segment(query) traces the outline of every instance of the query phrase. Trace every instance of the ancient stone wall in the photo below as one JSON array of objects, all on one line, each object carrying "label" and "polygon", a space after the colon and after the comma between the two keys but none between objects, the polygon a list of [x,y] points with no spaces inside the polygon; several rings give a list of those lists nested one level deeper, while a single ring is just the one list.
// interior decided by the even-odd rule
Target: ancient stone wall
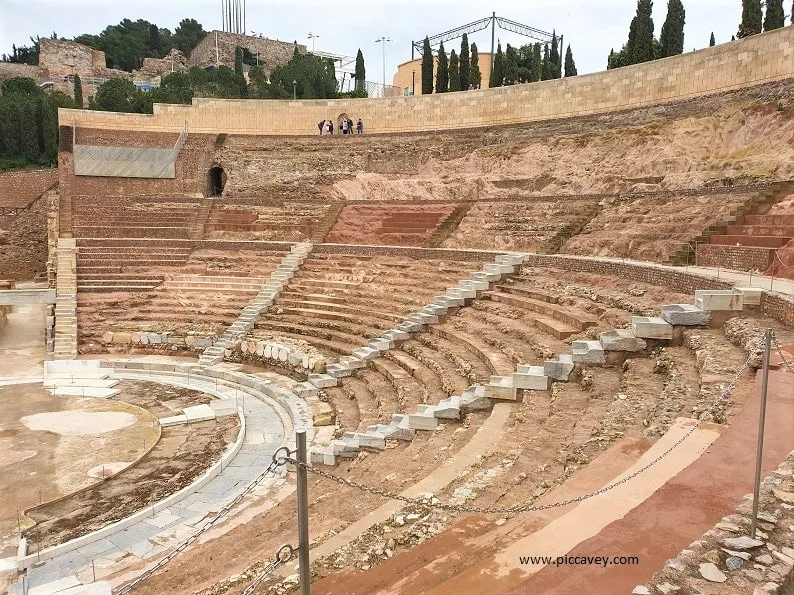
[{"label": "ancient stone wall", "polygon": [[[187,120],[193,132],[277,135],[317,134],[317,121],[345,113],[354,119],[363,118],[366,133],[387,133],[481,127],[537,121],[622,110],[692,98],[794,77],[794,27],[784,28],[713,47],[655,61],[588,75],[499,88],[428,96],[399,97],[384,99],[355,99],[287,101],[227,100],[196,98],[192,106],[155,105],[154,114],[142,118],[115,113],[60,110],[61,121],[68,122],[76,116],[80,126],[125,130],[179,131]],[[204,54],[214,50],[214,41],[205,39],[193,60],[205,60]],[[239,42],[230,39],[230,46]]]},{"label": "ancient stone wall", "polygon": [[[286,64],[291,58],[296,47],[295,43],[243,35],[220,31],[212,31],[191,51],[188,65],[198,65],[204,67],[212,65],[233,67],[235,60],[235,51],[238,46],[248,49],[252,54],[259,56],[259,65],[268,72],[278,65]],[[306,45],[297,45],[299,53],[307,53]]]},{"label": "ancient stone wall", "polygon": [[154,77],[163,74],[181,71],[186,68],[187,60],[183,53],[177,49],[173,49],[163,58],[145,58],[140,70],[133,73],[137,75]]},{"label": "ancient stone wall", "polygon": [[46,69],[54,77],[61,77],[77,73],[82,78],[93,77],[96,68],[105,69],[106,65],[104,52],[97,52],[88,46],[70,41],[41,38],[40,43],[39,66]]},{"label": "ancient stone wall", "polygon": [[741,246],[720,245],[712,244],[703,244],[698,246],[697,254],[698,265],[710,267],[721,267],[739,271],[749,271],[754,270],[763,272],[774,260],[774,250]]},{"label": "ancient stone wall", "polygon": [[26,78],[30,78],[34,80],[39,84],[47,81],[48,75],[46,70],[37,66],[30,65],[0,62],[0,83],[11,78],[21,77]]}]

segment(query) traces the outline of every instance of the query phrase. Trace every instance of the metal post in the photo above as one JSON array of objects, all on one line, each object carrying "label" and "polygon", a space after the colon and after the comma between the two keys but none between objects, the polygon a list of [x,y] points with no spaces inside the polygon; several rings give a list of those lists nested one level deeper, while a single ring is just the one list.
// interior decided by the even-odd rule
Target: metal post
[{"label": "metal post", "polygon": [[413,69],[412,72],[412,89],[411,94],[412,96],[415,95],[415,69]]},{"label": "metal post", "polygon": [[[491,53],[491,79],[493,76],[494,61],[495,45],[494,46],[495,39],[495,26],[496,22],[495,11],[492,14],[492,30]],[[490,81],[489,86],[490,88]]]},{"label": "metal post", "polygon": [[751,523],[751,536],[754,540],[756,536],[756,529],[759,501],[760,486],[762,469],[762,460],[764,433],[769,367],[772,331],[769,327],[765,334],[765,342],[762,373],[762,387],[757,448],[756,465],[753,499],[753,507]]},{"label": "metal post", "polygon": [[297,459],[299,463],[297,467],[297,503],[299,554],[299,582],[301,595],[310,595],[310,587],[309,548],[307,469],[306,471],[307,457],[306,435],[305,431],[297,431],[296,435],[297,449]]}]

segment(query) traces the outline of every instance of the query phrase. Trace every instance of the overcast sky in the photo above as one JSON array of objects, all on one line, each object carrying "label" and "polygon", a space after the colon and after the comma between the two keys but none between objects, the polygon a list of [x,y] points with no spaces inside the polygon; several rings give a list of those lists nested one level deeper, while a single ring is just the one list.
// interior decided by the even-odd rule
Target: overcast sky
[{"label": "overcast sky", "polygon": [[[306,44],[311,48],[310,32],[321,36],[315,40],[316,49],[353,56],[360,47],[365,57],[368,80],[382,82],[382,48],[374,40],[385,35],[394,40],[386,46],[386,78],[389,84],[398,64],[411,58],[411,42],[489,16],[492,11],[501,16],[535,28],[564,34],[566,46],[569,42],[580,74],[603,70],[610,48],[618,49],[626,41],[630,22],[636,10],[636,0],[603,0],[499,1],[441,0],[364,1],[292,0],[288,2],[268,2],[264,0],[247,0],[247,29],[272,38]],[[124,18],[148,20],[173,31],[181,18],[194,17],[208,30],[221,29],[221,0],[101,0],[0,0],[0,53],[10,53],[12,44],[25,45],[31,35],[50,36],[54,30],[60,37],[71,38],[83,33],[98,33],[107,25],[117,23]],[[685,51],[707,47],[710,33],[714,32],[718,44],[730,40],[740,21],[741,1],[683,0],[686,11]],[[658,37],[666,13],[667,1],[656,0],[654,7],[655,32]],[[470,38],[485,53],[491,48],[489,30],[476,33]],[[522,45],[527,39],[498,29],[496,35],[504,44]],[[460,40],[447,44],[447,50],[460,47]]]}]

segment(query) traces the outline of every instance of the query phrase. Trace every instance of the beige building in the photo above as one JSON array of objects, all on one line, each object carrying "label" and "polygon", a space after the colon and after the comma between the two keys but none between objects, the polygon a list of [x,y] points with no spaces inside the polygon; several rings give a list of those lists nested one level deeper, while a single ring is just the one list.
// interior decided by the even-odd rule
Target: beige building
[{"label": "beige building", "polygon": [[[396,73],[393,78],[393,85],[401,89],[403,95],[411,95],[414,79],[415,81],[415,95],[422,95],[421,78],[422,58],[420,58],[405,62],[399,65]],[[482,76],[482,81],[481,88],[488,88],[491,71],[491,53],[479,53],[479,65]],[[434,56],[434,85],[438,61],[436,56]]]}]

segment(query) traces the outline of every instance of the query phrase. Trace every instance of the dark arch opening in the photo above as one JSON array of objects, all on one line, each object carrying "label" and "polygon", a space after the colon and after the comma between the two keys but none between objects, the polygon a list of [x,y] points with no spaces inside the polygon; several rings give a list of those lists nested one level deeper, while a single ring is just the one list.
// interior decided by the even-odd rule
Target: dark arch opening
[{"label": "dark arch opening", "polygon": [[207,196],[212,197],[222,195],[226,180],[226,175],[222,167],[218,166],[213,166],[208,173],[208,179]]}]

